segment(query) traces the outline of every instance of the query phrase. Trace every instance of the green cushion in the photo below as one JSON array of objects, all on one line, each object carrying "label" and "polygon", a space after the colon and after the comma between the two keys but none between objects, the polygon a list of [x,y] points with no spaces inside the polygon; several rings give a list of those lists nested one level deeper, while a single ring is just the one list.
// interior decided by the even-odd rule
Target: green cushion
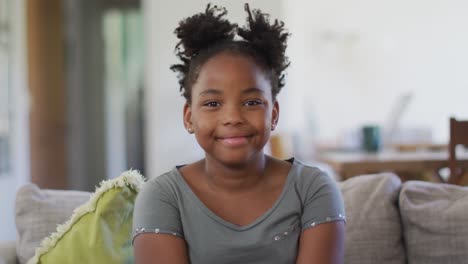
[{"label": "green cushion", "polygon": [[117,178],[102,182],[101,185],[91,197],[89,201],[75,210],[71,219],[57,228],[57,232],[43,240],[35,255],[28,263],[134,263],[134,257],[131,243],[132,227],[132,221],[134,202],[138,192],[144,182],[143,176],[135,171],[127,171]]}]

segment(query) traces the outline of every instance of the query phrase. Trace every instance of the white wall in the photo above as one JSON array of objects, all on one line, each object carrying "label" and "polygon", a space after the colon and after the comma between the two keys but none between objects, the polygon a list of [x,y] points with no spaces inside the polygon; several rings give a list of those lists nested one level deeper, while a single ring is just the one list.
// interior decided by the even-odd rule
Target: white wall
[{"label": "white wall", "polygon": [[[183,126],[182,115],[184,100],[180,95],[176,74],[169,69],[171,64],[179,63],[174,54],[174,50],[177,40],[173,32],[180,20],[197,12],[205,11],[207,1],[184,1],[180,0],[166,1],[146,0],[143,6],[145,18],[146,56],[146,80],[145,109],[146,134],[145,138],[146,146],[146,177],[153,177],[171,169],[174,165],[188,163],[204,156],[194,138],[186,132]],[[224,0],[226,1],[209,1],[228,8],[228,18],[239,23],[243,24],[245,20],[244,2]],[[280,0],[256,0],[251,2],[251,8],[259,8],[266,12],[271,13],[273,18],[280,17]]]},{"label": "white wall", "polygon": [[12,88],[13,93],[12,95],[14,108],[12,130],[12,171],[10,175],[0,177],[0,240],[15,240],[16,230],[14,223],[14,202],[17,189],[22,185],[29,181],[30,177],[29,155],[28,116],[28,107],[27,86],[26,79],[27,75],[26,70],[25,37],[25,8],[23,0],[11,1],[13,11],[11,16],[13,20],[12,27],[13,36],[12,41],[13,54],[12,67]]},{"label": "white wall", "polygon": [[284,1],[285,19],[293,34],[289,51],[292,60],[287,89],[295,90],[291,98],[295,104],[292,127],[310,127],[317,140],[334,143],[339,140],[344,131],[358,127],[366,123],[386,124],[389,117],[390,108],[394,105],[398,96],[409,91],[414,95],[401,121],[401,126],[405,128],[423,127],[431,129],[434,141],[444,143],[448,141],[448,119],[451,115],[468,120],[468,83],[467,74],[468,64],[468,17],[466,13],[468,2],[459,0],[416,0],[410,1],[398,0],[376,1],[368,0],[346,1],[335,0],[323,1],[290,0]]}]

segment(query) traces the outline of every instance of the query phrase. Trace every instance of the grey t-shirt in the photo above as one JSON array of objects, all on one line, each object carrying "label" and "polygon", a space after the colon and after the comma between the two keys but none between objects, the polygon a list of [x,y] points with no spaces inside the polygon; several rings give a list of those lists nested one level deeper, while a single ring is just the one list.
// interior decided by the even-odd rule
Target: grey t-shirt
[{"label": "grey t-shirt", "polygon": [[270,209],[252,223],[245,226],[238,226],[222,219],[214,213],[202,203],[187,184],[177,168],[148,181],[138,195],[136,200],[133,223],[134,230],[134,238],[142,233],[159,233],[170,234],[184,238],[188,246],[189,259],[192,264],[263,263],[295,263],[298,249],[298,241],[300,233],[304,230],[326,222],[346,220],[341,193],[333,179],[317,168],[307,166],[298,161],[294,160],[281,195]]}]

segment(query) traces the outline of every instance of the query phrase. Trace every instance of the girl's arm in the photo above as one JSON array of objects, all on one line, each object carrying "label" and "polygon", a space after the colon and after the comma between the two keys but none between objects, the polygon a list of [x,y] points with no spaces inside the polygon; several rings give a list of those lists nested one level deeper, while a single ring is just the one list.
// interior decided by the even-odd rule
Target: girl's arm
[{"label": "girl's arm", "polygon": [[156,264],[162,263],[163,264],[188,264],[189,262],[187,251],[187,247],[184,239],[179,237],[165,234],[141,234],[135,237],[133,248],[134,246],[135,264],[145,264],[149,263]]},{"label": "girl's arm", "polygon": [[318,225],[315,227],[304,230],[300,236],[298,256],[295,264],[308,264],[312,263],[317,264],[340,264],[344,263],[344,239],[345,225],[343,221],[336,221]]}]

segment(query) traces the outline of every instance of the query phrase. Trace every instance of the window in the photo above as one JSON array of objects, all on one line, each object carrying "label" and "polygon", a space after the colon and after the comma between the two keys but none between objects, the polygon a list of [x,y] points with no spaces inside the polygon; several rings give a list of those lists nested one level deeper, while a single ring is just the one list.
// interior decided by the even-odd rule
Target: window
[{"label": "window", "polygon": [[11,91],[11,28],[10,22],[11,0],[0,0],[0,176],[4,175],[9,173],[11,160],[10,149],[11,139],[11,118],[12,114]]},{"label": "window", "polygon": [[105,105],[107,162],[107,168],[108,178],[116,177],[124,170],[130,168],[136,169],[144,173],[143,125],[143,67],[144,63],[143,56],[143,25],[141,9],[137,8],[127,9],[118,9],[114,8],[104,13],[103,22],[103,35],[105,51],[104,57],[105,61]]}]

